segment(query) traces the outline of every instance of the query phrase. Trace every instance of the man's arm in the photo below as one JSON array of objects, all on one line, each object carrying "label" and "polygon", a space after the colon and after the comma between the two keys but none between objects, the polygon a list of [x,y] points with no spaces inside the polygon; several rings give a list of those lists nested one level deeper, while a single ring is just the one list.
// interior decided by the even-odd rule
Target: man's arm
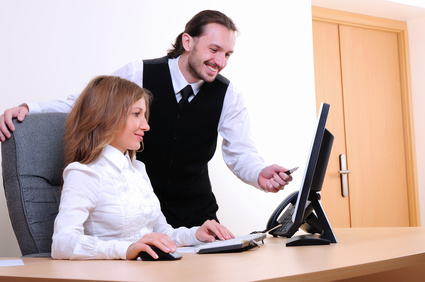
[{"label": "man's arm", "polygon": [[244,105],[242,94],[236,90],[231,82],[227,91],[219,124],[218,130],[223,138],[222,150],[224,159],[227,165],[237,177],[246,183],[254,186],[266,192],[277,192],[283,189],[293,178],[285,173],[289,169],[276,165],[266,166],[263,159],[259,154],[254,143],[251,133],[248,113]]},{"label": "man's arm", "polygon": [[25,119],[26,115],[30,114],[48,112],[69,112],[79,95],[71,95],[65,100],[55,100],[47,102],[33,103],[24,103],[16,107],[8,109],[0,116],[0,139],[3,143],[7,139],[11,137],[11,133],[15,130],[12,121],[15,117],[21,122]]},{"label": "man's arm", "polygon": [[[12,118],[16,118],[20,121],[23,121],[28,114],[47,112],[69,112],[79,95],[71,95],[65,100],[56,100],[47,102],[35,103],[22,104],[19,106],[6,110],[0,117],[0,140],[2,142],[11,137],[11,134],[15,129],[12,122]],[[137,84],[141,87],[143,87],[142,83],[143,77],[143,61],[139,60],[140,61],[135,61],[128,64],[119,69],[112,74],[131,81]]]}]

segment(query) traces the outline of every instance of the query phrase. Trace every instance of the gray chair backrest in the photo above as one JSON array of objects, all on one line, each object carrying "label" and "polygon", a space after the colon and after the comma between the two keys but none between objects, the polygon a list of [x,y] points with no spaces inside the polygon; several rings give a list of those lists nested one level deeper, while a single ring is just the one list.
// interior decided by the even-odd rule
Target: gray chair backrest
[{"label": "gray chair backrest", "polygon": [[54,221],[57,214],[60,200],[60,193],[62,181],[62,172],[64,167],[63,152],[64,127],[67,115],[63,113],[41,113],[27,116],[23,122],[14,121],[15,129],[11,138],[1,144],[3,184],[11,223],[21,251],[23,256],[50,256]]}]

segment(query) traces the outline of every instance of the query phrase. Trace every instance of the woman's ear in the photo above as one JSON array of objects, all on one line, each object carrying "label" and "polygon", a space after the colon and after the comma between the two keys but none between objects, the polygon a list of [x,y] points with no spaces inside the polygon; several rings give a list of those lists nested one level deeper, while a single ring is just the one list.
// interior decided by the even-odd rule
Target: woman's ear
[{"label": "woman's ear", "polygon": [[182,38],[182,45],[186,52],[188,52],[193,48],[193,44],[194,40],[192,36],[191,36],[187,33],[183,33]]}]

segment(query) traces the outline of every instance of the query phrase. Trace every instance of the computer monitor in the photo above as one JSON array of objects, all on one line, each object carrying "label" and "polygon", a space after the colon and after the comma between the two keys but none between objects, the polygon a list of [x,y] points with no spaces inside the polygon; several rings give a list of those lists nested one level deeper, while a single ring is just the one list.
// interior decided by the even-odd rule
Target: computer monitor
[{"label": "computer monitor", "polygon": [[[277,208],[270,219],[267,225],[269,229],[281,224],[282,228],[271,231],[270,235],[288,237],[287,246],[310,245],[336,243],[337,241],[320,201],[320,193],[324,179],[330,155],[334,137],[326,128],[326,123],[330,108],[330,104],[322,103],[320,109],[318,116],[314,134],[306,164],[300,190],[292,194],[286,199]],[[300,228],[307,232],[307,234],[292,237]]]}]

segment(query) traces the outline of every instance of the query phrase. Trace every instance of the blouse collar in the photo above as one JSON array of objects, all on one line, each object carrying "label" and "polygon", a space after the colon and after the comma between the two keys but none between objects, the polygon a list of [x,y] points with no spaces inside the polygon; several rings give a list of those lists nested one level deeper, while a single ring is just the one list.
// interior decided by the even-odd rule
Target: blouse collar
[{"label": "blouse collar", "polygon": [[104,148],[103,152],[103,156],[107,159],[121,171],[127,168],[131,167],[131,160],[127,151],[124,155],[121,151],[110,145],[108,145]]}]

